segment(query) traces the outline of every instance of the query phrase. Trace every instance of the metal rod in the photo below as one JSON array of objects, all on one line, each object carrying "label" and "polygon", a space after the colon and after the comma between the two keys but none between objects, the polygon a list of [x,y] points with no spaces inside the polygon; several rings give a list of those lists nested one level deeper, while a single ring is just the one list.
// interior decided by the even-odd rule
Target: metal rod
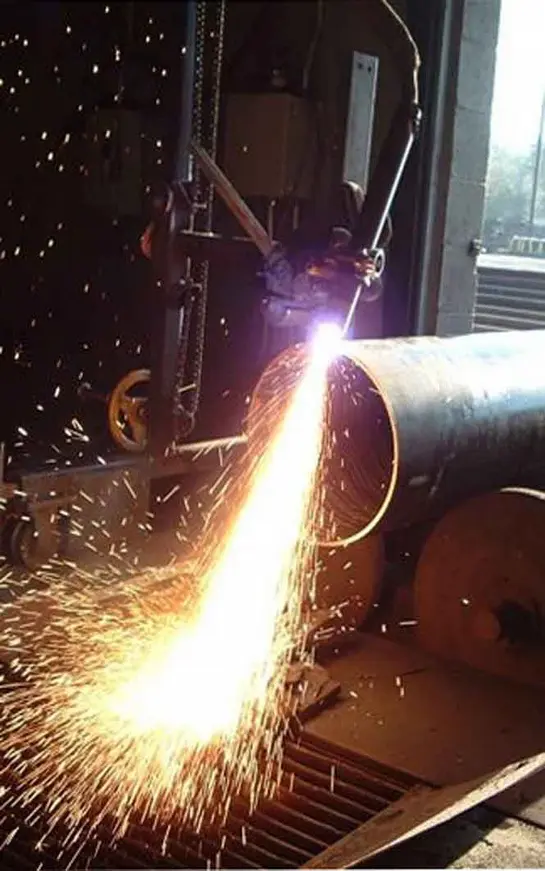
[{"label": "metal rod", "polygon": [[421,111],[417,104],[411,106],[401,105],[394,119],[386,142],[382,149],[378,165],[373,176],[359,222],[354,232],[352,246],[361,249],[373,250],[378,247],[414,143],[421,119]]},{"label": "metal rod", "polygon": [[361,297],[363,287],[361,282],[359,283],[354,294],[347,314],[343,326],[342,335],[344,338],[348,337],[352,322]]},{"label": "metal rod", "polygon": [[414,107],[414,115],[410,123],[409,130],[405,147],[401,155],[398,167],[392,184],[385,201],[382,213],[380,216],[370,247],[371,251],[379,246],[382,235],[396,195],[415,140],[416,132],[420,120],[421,114],[418,107]]},{"label": "metal rod", "polygon": [[268,257],[273,249],[273,242],[260,222],[226,176],[204,149],[197,142],[192,141],[191,146],[201,169],[222,199],[264,257]]},{"label": "metal rod", "polygon": [[183,182],[191,182],[193,177],[190,144],[192,135],[194,86],[196,53],[196,0],[188,0],[185,5],[186,15],[185,51],[183,55],[180,124],[175,174],[176,180]]},{"label": "metal rod", "polygon": [[[353,235],[353,246],[358,249],[371,250],[379,246],[389,214],[418,131],[421,119],[418,78],[421,61],[418,48],[406,24],[388,0],[382,0],[375,9],[377,30],[392,49],[401,73],[404,86],[402,97],[383,146],[366,195],[366,201]],[[374,4],[369,4],[371,16]]]},{"label": "metal rod", "polygon": [[240,447],[245,447],[247,443],[247,437],[243,434],[239,434],[227,437],[221,437],[213,439],[188,443],[178,446],[175,452],[176,456],[189,455],[203,455],[215,450],[227,450]]},{"label": "metal rod", "polygon": [[529,221],[529,227],[530,235],[534,234],[537,203],[543,147],[543,130],[545,123],[545,91],[544,89],[542,101],[539,132],[536,149],[536,157],[534,167],[532,190],[531,197]]}]

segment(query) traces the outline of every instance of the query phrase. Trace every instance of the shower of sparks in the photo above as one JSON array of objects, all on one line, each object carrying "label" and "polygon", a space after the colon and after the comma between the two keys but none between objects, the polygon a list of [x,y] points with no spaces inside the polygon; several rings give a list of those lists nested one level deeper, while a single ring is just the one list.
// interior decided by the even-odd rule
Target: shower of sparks
[{"label": "shower of sparks", "polygon": [[243,477],[239,469],[221,472],[224,483],[216,492],[219,519],[227,496],[239,499],[234,518],[210,523],[196,564],[183,567],[169,584],[151,575],[126,587],[118,597],[71,589],[59,582],[45,591],[22,596],[4,609],[1,654],[8,659],[13,684],[4,690],[1,724],[5,811],[24,811],[26,824],[42,823],[44,840],[54,830],[71,856],[92,836],[121,836],[135,819],[189,826],[194,830],[222,819],[235,792],[245,792],[253,806],[261,793],[274,791],[289,709],[286,688],[288,667],[303,646],[302,604],[315,570],[314,549],[308,534],[319,506],[318,472],[323,437],[328,367],[339,336],[325,329],[317,334],[303,372],[280,415],[277,400],[260,409],[260,425],[267,434],[266,446],[257,437]]}]

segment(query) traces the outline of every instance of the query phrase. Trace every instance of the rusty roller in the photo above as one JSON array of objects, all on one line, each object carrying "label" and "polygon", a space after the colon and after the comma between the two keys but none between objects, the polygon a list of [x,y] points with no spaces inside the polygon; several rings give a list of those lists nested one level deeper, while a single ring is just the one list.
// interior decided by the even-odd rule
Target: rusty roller
[{"label": "rusty roller", "polygon": [[[325,503],[318,532],[319,539],[327,544],[351,543],[373,532],[398,528],[437,515],[463,498],[509,485],[524,485],[545,468],[545,330],[480,334],[448,338],[426,337],[346,342],[330,370],[330,397],[327,426],[328,444],[324,459]],[[266,370],[255,391],[248,418],[248,438],[266,438],[268,422],[276,417],[269,410],[286,402],[303,369],[307,350],[301,346],[285,352]]]},{"label": "rusty roller", "polygon": [[475,497],[454,508],[439,521],[423,548],[415,575],[414,600],[418,639],[421,646],[439,656],[469,665],[475,668],[527,683],[545,685],[545,583],[545,493],[514,488]]}]

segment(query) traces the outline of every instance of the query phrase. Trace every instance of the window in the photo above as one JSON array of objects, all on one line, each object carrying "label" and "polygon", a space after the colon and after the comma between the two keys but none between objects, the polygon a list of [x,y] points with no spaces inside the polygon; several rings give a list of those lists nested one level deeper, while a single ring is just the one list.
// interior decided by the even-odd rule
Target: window
[{"label": "window", "polygon": [[483,235],[485,249],[490,253],[545,257],[545,0],[502,0],[492,112],[490,151],[487,179]]}]

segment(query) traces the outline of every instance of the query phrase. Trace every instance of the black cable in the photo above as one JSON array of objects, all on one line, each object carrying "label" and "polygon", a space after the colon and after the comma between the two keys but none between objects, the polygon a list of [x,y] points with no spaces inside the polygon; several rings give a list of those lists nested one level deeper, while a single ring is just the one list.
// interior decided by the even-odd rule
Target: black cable
[{"label": "black cable", "polygon": [[324,15],[324,0],[317,0],[317,16],[315,30],[309,48],[306,61],[303,69],[302,80],[302,94],[308,96],[310,74],[312,69],[317,47],[322,30]]}]

